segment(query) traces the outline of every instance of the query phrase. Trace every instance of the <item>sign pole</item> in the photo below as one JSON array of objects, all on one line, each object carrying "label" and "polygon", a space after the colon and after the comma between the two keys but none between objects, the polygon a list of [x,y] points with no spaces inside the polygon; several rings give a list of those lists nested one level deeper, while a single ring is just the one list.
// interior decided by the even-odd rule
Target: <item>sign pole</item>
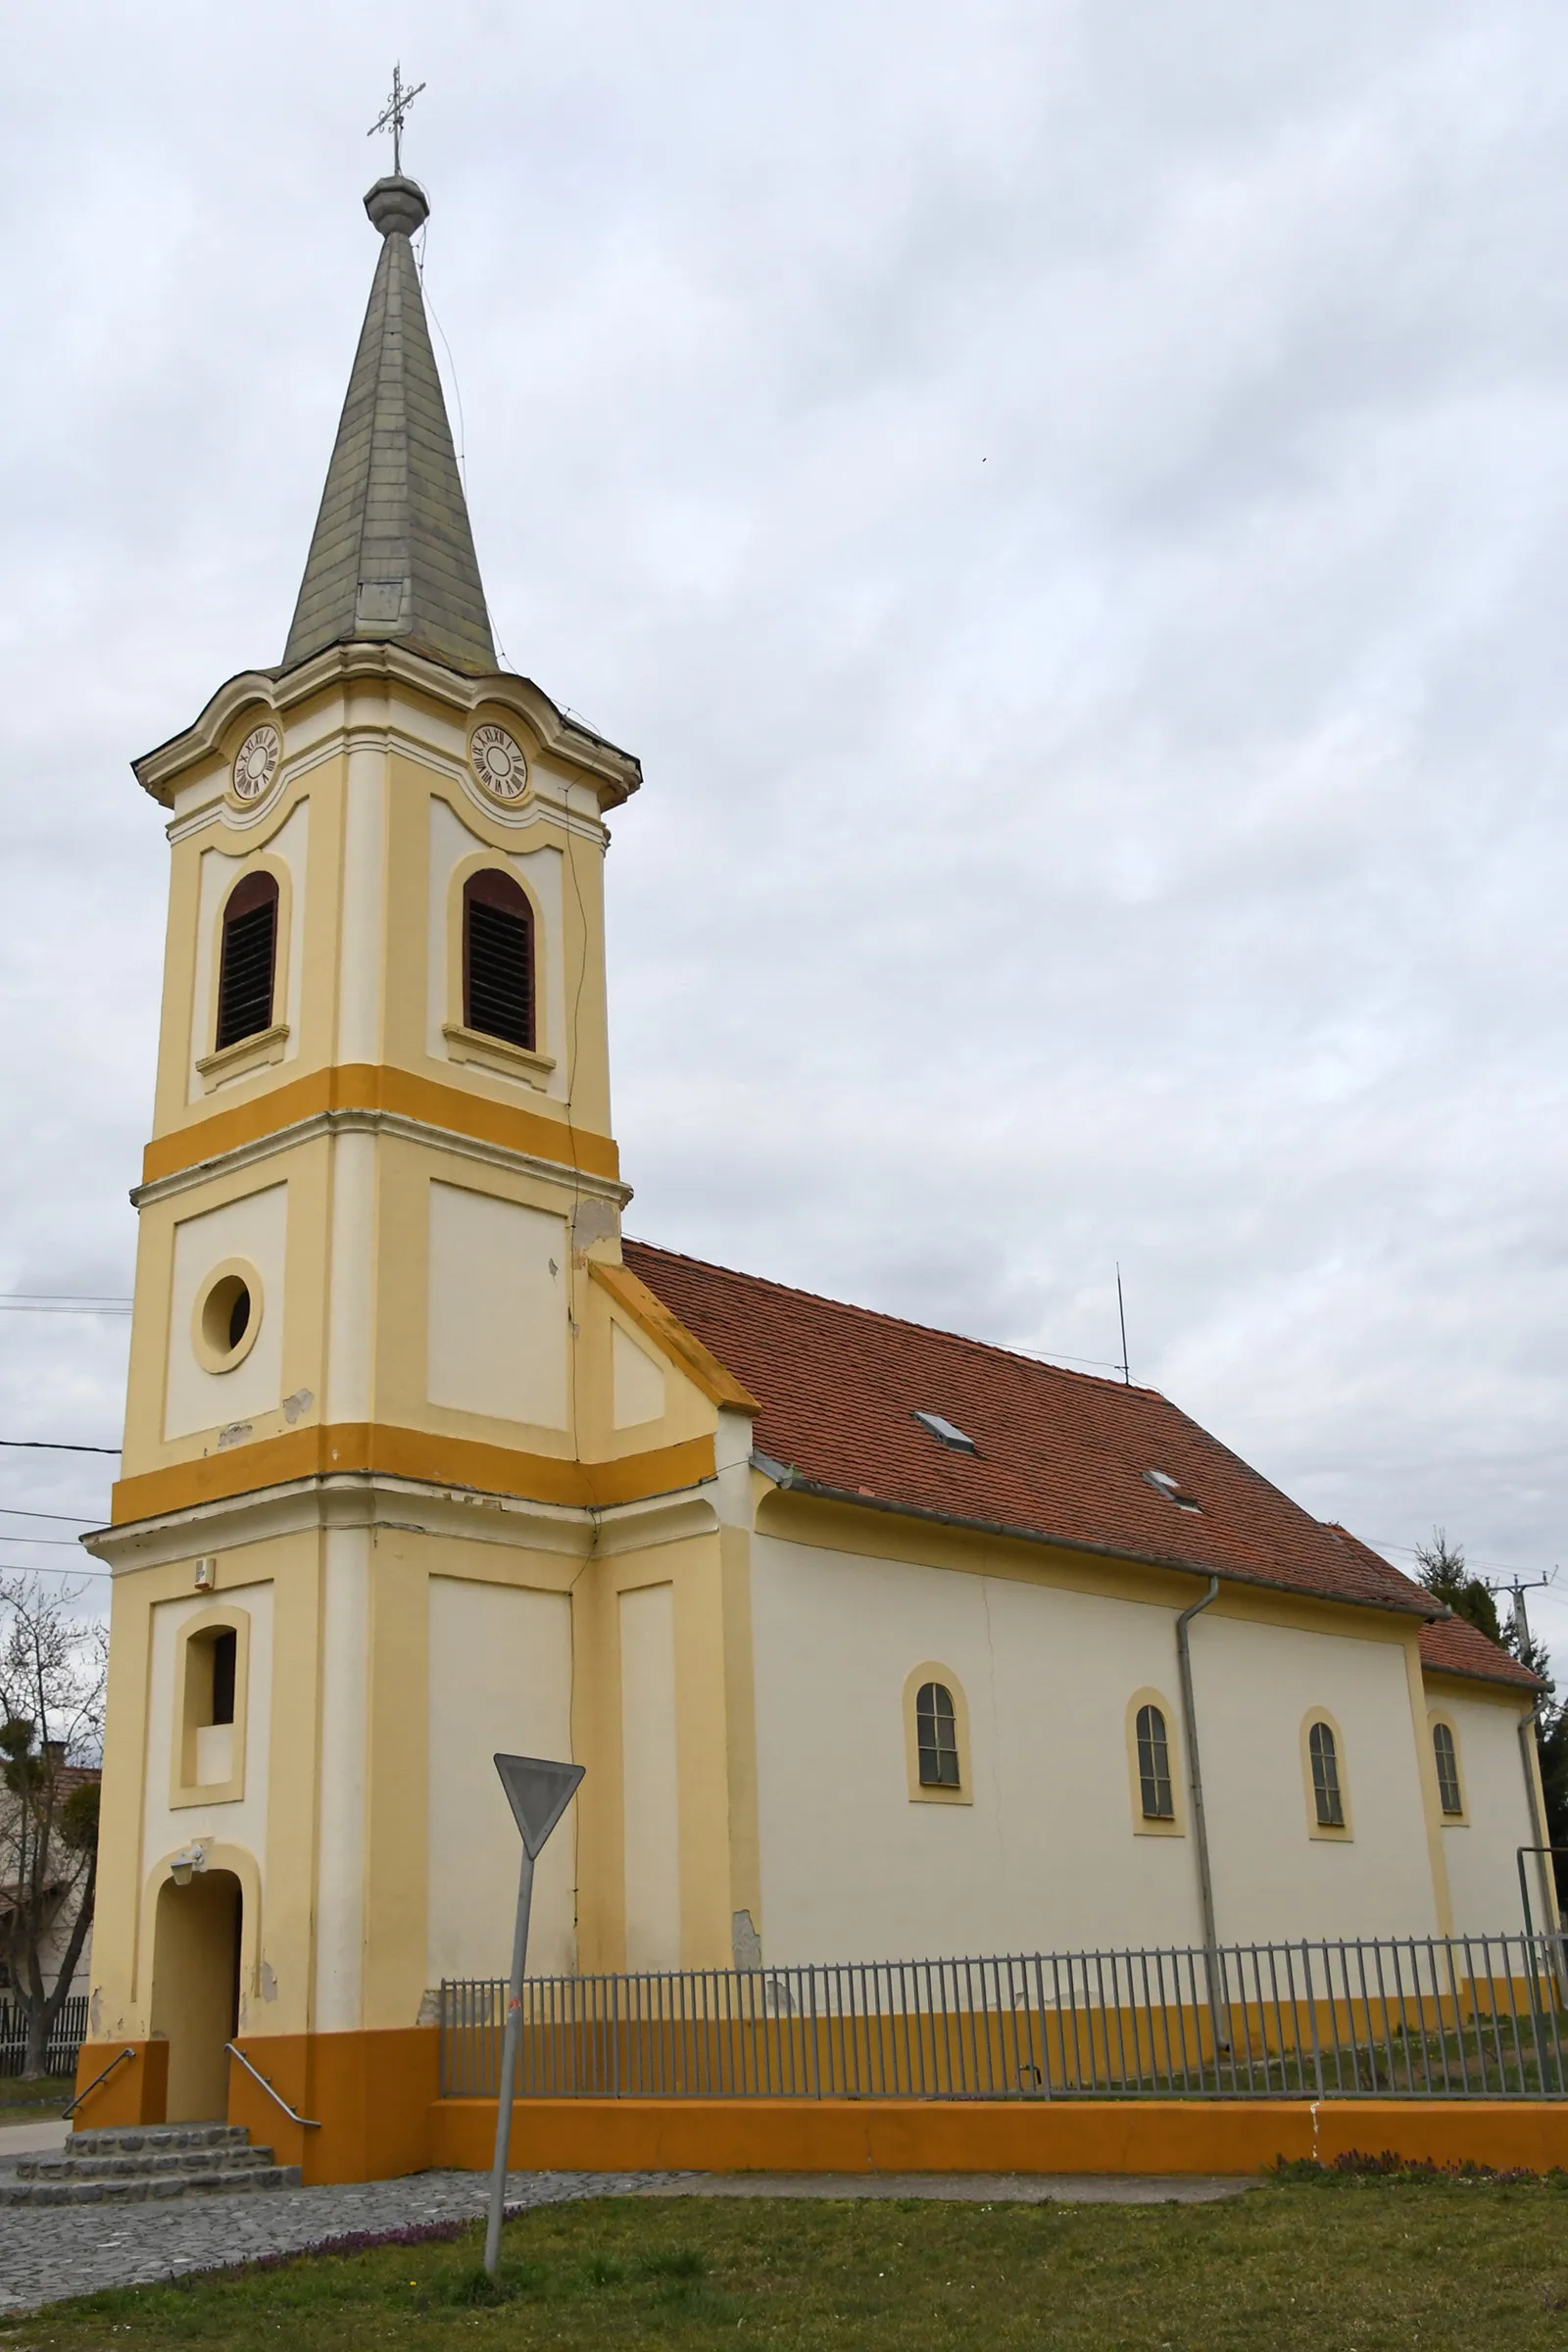
[{"label": "sign pole", "polygon": [[583,1768],[573,1764],[499,1753],[493,1759],[521,1837],[522,1853],[502,2047],[495,2146],[483,2267],[492,2280],[498,2277],[514,2090],[522,2019],[522,2003],[535,1862],[546,1841],[562,1818],[583,1777]]},{"label": "sign pole", "polygon": [[502,2050],[496,2135],[484,2259],[484,2268],[492,2279],[498,2276],[517,2052],[535,1860],[525,1844],[522,1852]]}]

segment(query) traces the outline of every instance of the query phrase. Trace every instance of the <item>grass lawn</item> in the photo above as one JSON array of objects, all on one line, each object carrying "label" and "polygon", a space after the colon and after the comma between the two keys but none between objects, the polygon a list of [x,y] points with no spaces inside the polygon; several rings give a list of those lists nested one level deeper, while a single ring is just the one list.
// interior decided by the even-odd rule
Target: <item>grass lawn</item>
[{"label": "grass lawn", "polygon": [[25,2081],[17,2077],[0,2077],[0,2124],[36,2119],[30,2111],[40,2110],[58,2116],[74,2095],[74,2078],[44,2078]]},{"label": "grass lawn", "polygon": [[311,2258],[158,2287],[108,2292],[0,2326],[0,2352],[112,2352],[207,2345],[301,2352],[482,2352],[766,2344],[787,2352],[967,2352],[1028,2347],[1076,2352],[1407,2352],[1414,2346],[1498,2352],[1568,2345],[1568,2191],[1552,2184],[1338,2181],[1267,2186],[1223,2205],[1142,2208],[714,2199],[612,2200],[542,2211],[508,2226],[503,2301],[484,2300],[478,2229],[457,2240]]}]

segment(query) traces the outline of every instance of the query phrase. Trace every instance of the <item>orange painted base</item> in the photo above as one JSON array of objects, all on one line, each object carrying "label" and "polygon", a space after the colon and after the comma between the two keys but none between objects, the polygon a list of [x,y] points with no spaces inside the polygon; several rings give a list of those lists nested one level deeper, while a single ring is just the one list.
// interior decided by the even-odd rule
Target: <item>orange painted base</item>
[{"label": "orange painted base", "polygon": [[119,2065],[87,2095],[73,2117],[73,2129],[88,2130],[163,2123],[166,2117],[169,2047],[167,2040],[86,2042],[80,2047],[75,2082],[78,2097],[122,2050],[130,2049],[132,2056]]},{"label": "orange painted base", "polygon": [[[563,2099],[516,2102],[510,2159],[515,2169],[831,2172],[1012,2172],[1038,2174],[1249,2174],[1283,2156],[1331,2162],[1340,2153],[1396,2151],[1411,2160],[1542,2170],[1568,2165],[1568,2103],[1324,2101],[1244,2101],[988,2102]],[[486,2170],[493,2158],[495,2101],[448,2100],[431,2109],[431,2164]]]},{"label": "orange painted base", "polygon": [[230,2057],[228,2120],[248,2127],[253,2142],[271,2145],[279,2163],[300,2165],[306,2184],[363,2180],[402,2176],[431,2166],[429,2117],[438,2100],[438,2032],[432,2027],[355,2033],[245,2037],[239,2044],[252,2064],[314,2129],[295,2122],[248,2072]]},{"label": "orange painted base", "polygon": [[[1281,2156],[1328,2161],[1352,2150],[1449,2164],[1568,2170],[1568,2102],[1401,2101],[1010,2101],[626,2099],[518,2099],[513,2116],[512,2164],[518,2170],[750,2172],[1012,2172],[1038,2174],[1250,2174]],[[251,2036],[242,2044],[250,2061],[312,2128],[297,2122],[231,2058],[227,2116],[315,2184],[390,2178],[433,2167],[487,2171],[493,2157],[496,2101],[438,2098],[438,2032],[433,2028],[330,2034]],[[158,2123],[166,2117],[167,2042],[84,2044],[76,2078],[83,2087],[122,2047],[134,2051],[90,2096],[74,2118],[76,2129]]]}]

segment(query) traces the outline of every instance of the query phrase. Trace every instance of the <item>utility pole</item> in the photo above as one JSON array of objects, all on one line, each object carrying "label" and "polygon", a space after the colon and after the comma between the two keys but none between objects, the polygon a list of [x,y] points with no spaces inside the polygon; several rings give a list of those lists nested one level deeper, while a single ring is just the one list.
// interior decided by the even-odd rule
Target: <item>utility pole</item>
[{"label": "utility pole", "polygon": [[1511,1597],[1513,1606],[1513,1631],[1520,1657],[1528,1653],[1531,1639],[1525,1597],[1527,1591],[1549,1589],[1555,1582],[1557,1571],[1555,1564],[1550,1574],[1532,1580],[1524,1580],[1517,1577],[1506,1583],[1489,1584],[1487,1588],[1496,1598],[1506,1593]]}]

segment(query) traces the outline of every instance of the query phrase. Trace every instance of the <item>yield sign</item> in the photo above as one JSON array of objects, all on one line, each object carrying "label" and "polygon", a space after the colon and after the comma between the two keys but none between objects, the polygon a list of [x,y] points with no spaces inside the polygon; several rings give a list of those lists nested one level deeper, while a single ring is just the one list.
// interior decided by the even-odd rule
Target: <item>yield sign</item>
[{"label": "yield sign", "polygon": [[535,1860],[564,1811],[585,1772],[580,1765],[497,1753],[494,1762],[520,1832],[524,1850],[529,1860]]}]

